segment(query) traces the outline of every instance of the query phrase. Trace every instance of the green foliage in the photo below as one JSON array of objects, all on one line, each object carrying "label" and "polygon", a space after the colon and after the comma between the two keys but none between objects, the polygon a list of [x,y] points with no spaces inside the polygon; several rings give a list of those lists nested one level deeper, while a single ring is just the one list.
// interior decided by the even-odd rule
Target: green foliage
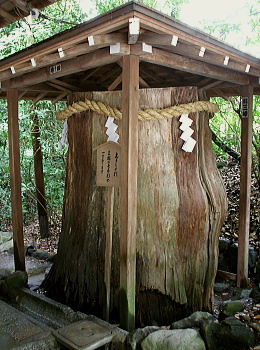
[{"label": "green foliage", "polygon": [[7,111],[7,102],[0,100],[0,155],[1,159],[0,166],[0,223],[6,222],[4,220],[10,220],[11,215],[10,198],[10,186],[9,171],[8,138],[8,134]]},{"label": "green foliage", "polygon": [[[241,153],[241,147],[240,143],[241,135],[241,124],[239,115],[240,103],[240,98],[232,98],[230,102],[226,101],[221,98],[215,98],[213,101],[219,105],[220,110],[213,118],[210,123],[210,127],[227,146],[236,152]],[[253,133],[252,158],[253,175],[257,180],[260,189],[260,96],[254,96],[253,107]],[[217,156],[223,160],[227,160],[229,158],[227,154],[223,150],[213,143],[213,148]]]},{"label": "green foliage", "polygon": [[[65,173],[65,160],[66,146],[63,150],[59,151],[57,147],[58,142],[61,136],[62,128],[62,123],[58,122],[55,117],[57,109],[61,109],[65,106],[63,102],[54,106],[48,101],[42,101],[38,103],[36,108],[33,108],[32,103],[27,101],[21,101],[19,105],[20,153],[22,185],[22,200],[24,219],[25,225],[33,220],[37,212],[33,158],[31,131],[32,123],[30,116],[31,113],[37,113],[39,121],[40,128],[42,149],[44,157],[43,161],[44,165],[45,183],[46,198],[49,216],[54,220],[58,217],[62,210]],[[0,100],[0,152],[1,156],[0,177],[0,230],[6,225],[10,224],[11,213],[10,194],[9,159],[6,102]]]},{"label": "green foliage", "polygon": [[40,11],[40,15],[38,19],[32,19],[30,16],[12,24],[0,29],[0,59],[10,55],[31,45],[39,42],[83,22],[86,18],[86,14],[84,14],[77,0],[61,0]]},{"label": "green foliage", "polygon": [[239,33],[241,30],[241,24],[239,23],[227,23],[224,19],[220,21],[215,20],[208,23],[208,19],[202,22],[203,30],[208,33],[217,38],[224,41],[226,40],[228,35],[230,32],[235,33]]}]

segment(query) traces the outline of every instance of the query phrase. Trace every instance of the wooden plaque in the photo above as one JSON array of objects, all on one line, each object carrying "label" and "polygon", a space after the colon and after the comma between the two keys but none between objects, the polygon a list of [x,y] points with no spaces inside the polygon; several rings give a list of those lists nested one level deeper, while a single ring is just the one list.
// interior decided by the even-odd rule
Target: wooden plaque
[{"label": "wooden plaque", "polygon": [[96,148],[97,152],[97,161],[96,182],[97,186],[119,187],[121,179],[121,167],[120,163],[121,159],[121,146],[117,143],[109,141],[101,145]]}]

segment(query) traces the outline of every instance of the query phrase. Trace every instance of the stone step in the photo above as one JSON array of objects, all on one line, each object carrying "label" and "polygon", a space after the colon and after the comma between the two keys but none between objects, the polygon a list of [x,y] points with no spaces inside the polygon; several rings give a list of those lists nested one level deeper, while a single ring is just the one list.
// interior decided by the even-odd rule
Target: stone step
[{"label": "stone step", "polygon": [[5,301],[0,300],[0,329],[1,349],[9,350],[10,349],[37,349],[38,350],[43,349],[48,350],[59,349],[58,344],[55,338],[52,334],[52,329],[45,326],[11,306],[4,302]]},{"label": "stone step", "polygon": [[[10,323],[14,322],[14,327],[8,334],[3,317],[5,312],[0,309],[2,321],[0,321],[0,335],[6,339],[6,343],[10,343],[12,347],[4,347],[5,350],[14,349],[30,349],[45,350],[64,349],[64,345],[66,349],[79,350],[91,350],[98,349],[111,341],[116,348],[122,348],[128,333],[114,325],[100,319],[95,316],[73,311],[70,307],[52,300],[41,294],[32,291],[26,288],[17,290],[16,303],[12,306],[3,302],[3,308],[10,309],[9,314],[15,315],[8,321]],[[48,342],[52,342],[51,347],[38,345],[33,348],[20,348],[20,342],[17,343],[16,334],[20,334],[19,323],[24,330],[28,329],[28,339],[32,342],[39,339],[31,339],[30,335],[44,338],[46,337]],[[22,321],[26,317],[26,324]],[[17,317],[17,322],[14,321]]]}]

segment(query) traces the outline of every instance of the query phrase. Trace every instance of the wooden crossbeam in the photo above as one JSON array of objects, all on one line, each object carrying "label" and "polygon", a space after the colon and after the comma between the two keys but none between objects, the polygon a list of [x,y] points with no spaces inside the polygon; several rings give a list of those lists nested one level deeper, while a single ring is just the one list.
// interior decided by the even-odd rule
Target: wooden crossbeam
[{"label": "wooden crossbeam", "polygon": [[232,82],[238,84],[245,85],[249,83],[249,75],[229,70],[225,68],[221,68],[207,63],[198,61],[185,57],[171,53],[163,51],[159,49],[153,48],[153,54],[140,55],[140,59],[145,62],[149,62],[155,64],[160,64],[164,66],[185,71],[190,73],[204,76],[219,80],[227,81]]}]

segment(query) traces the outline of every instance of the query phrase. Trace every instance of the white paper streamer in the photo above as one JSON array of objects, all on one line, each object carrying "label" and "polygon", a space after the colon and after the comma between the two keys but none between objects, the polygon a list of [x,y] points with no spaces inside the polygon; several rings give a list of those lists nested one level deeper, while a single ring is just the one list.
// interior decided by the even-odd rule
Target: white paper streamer
[{"label": "white paper streamer", "polygon": [[182,147],[182,149],[186,152],[192,152],[193,148],[194,149],[196,142],[191,136],[187,141],[185,141]]},{"label": "white paper streamer", "polygon": [[191,126],[193,121],[188,116],[188,114],[182,114],[179,120],[181,123],[180,127],[179,127],[183,132],[180,137],[181,139],[185,141],[182,147],[182,149],[186,152],[192,152],[196,144],[196,140],[194,140],[191,136],[194,132],[194,130],[189,127]]},{"label": "white paper streamer", "polygon": [[118,127],[119,126],[114,123],[114,118],[112,117],[108,117],[107,121],[105,125],[105,127],[107,127],[106,135],[108,135],[108,140],[106,141],[112,141],[117,143],[119,138],[119,136],[116,132],[116,131]]}]

